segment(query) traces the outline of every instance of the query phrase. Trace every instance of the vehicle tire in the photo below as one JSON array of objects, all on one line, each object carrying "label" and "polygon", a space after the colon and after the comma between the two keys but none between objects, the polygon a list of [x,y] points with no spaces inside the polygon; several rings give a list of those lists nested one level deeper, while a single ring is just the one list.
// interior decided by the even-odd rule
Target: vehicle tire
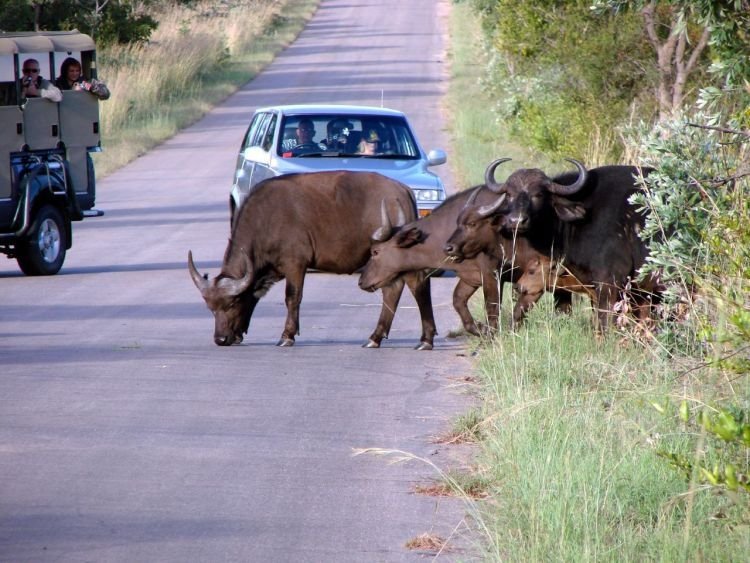
[{"label": "vehicle tire", "polygon": [[27,275],[52,275],[57,273],[61,268],[65,259],[67,243],[67,233],[65,221],[60,211],[52,205],[43,205],[38,211],[26,239],[18,244],[16,248],[16,259],[21,270]]}]

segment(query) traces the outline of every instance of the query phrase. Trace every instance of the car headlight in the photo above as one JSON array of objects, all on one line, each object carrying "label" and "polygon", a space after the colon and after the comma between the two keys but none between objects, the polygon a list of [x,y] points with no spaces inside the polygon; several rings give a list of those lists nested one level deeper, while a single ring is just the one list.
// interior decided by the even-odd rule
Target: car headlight
[{"label": "car headlight", "polygon": [[431,189],[419,189],[414,191],[415,196],[417,200],[426,201],[440,201],[440,191]]}]

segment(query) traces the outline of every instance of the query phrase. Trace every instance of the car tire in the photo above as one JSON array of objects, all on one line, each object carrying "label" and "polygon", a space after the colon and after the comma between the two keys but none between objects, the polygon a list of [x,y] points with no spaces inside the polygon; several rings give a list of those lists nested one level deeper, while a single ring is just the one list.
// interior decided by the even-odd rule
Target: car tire
[{"label": "car tire", "polygon": [[55,275],[61,268],[65,259],[67,244],[67,233],[65,221],[60,211],[52,205],[43,205],[38,211],[27,236],[16,248],[16,259],[21,270],[27,275],[35,276],[40,275]]}]

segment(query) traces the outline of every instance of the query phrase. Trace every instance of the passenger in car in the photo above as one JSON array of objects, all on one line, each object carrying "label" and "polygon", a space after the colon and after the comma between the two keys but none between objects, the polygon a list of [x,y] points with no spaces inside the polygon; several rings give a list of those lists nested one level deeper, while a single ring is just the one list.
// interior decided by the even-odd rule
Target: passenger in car
[{"label": "passenger in car", "polygon": [[60,90],[48,80],[42,77],[40,73],[40,65],[38,60],[31,58],[24,60],[22,67],[23,76],[21,79],[21,85],[22,99],[40,97],[53,102],[60,102],[62,99],[62,94]]},{"label": "passenger in car", "polygon": [[358,148],[357,154],[370,156],[380,154],[379,146],[381,139],[376,129],[369,129],[363,136]]},{"label": "passenger in car", "polygon": [[325,142],[328,151],[348,152],[350,145],[350,135],[354,126],[346,119],[338,118],[329,122],[327,126],[327,137]]},{"label": "passenger in car", "polygon": [[63,62],[61,66],[60,76],[56,77],[55,84],[61,90],[68,90],[87,91],[101,100],[107,100],[110,96],[110,91],[104,82],[94,79],[88,81],[83,77],[81,63],[73,57],[68,57]]}]

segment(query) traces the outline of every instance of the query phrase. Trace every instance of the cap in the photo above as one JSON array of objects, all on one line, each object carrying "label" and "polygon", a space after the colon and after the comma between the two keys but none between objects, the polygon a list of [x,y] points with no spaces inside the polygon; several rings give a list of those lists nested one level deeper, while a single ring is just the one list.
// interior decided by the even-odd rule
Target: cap
[{"label": "cap", "polygon": [[365,141],[370,143],[379,142],[380,140],[377,130],[372,129],[370,130],[369,130],[364,138]]}]

